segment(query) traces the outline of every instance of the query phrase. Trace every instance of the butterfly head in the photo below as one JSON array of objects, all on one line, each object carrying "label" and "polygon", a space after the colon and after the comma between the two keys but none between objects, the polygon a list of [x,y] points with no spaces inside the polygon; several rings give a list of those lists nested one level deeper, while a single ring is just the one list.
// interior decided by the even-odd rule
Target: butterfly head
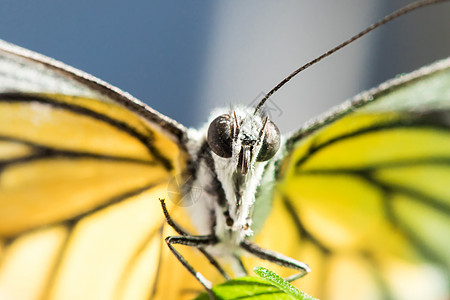
[{"label": "butterfly head", "polygon": [[266,116],[262,113],[254,114],[250,114],[244,109],[235,109],[232,113],[220,115],[211,122],[209,126],[207,138],[208,143],[212,151],[219,157],[228,159],[236,166],[236,172],[244,176],[250,172],[255,163],[268,161],[276,154],[280,146],[280,132],[276,125]]},{"label": "butterfly head", "polygon": [[226,205],[220,207],[223,213],[222,223],[217,220],[217,224],[223,223],[224,228],[247,235],[251,235],[252,212],[255,199],[255,194],[261,178],[265,165],[278,151],[280,147],[280,132],[276,125],[262,112],[255,114],[253,109],[237,107],[229,113],[222,114],[211,121],[207,133],[207,141],[212,152],[215,164],[215,171],[225,193]]}]

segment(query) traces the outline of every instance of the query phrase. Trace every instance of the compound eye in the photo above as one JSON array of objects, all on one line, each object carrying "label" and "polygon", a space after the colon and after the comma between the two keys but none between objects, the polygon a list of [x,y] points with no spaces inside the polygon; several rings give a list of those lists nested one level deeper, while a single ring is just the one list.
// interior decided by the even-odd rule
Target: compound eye
[{"label": "compound eye", "polygon": [[272,121],[268,120],[265,127],[265,134],[264,138],[263,143],[257,157],[257,161],[260,162],[266,161],[272,158],[277,152],[280,146],[280,133],[277,127]]},{"label": "compound eye", "polygon": [[210,147],[215,154],[223,158],[230,158],[232,155],[232,142],[233,118],[229,115],[221,115],[212,121],[209,127],[207,136],[207,140]]}]

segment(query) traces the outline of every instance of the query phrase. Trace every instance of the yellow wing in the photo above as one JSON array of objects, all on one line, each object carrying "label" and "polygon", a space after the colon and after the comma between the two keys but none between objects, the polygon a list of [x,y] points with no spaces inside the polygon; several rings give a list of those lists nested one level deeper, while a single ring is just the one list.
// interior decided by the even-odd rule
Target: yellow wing
[{"label": "yellow wing", "polygon": [[261,245],[289,255],[310,265],[312,273],[295,283],[303,290],[322,299],[449,299],[450,252],[448,247],[450,231],[450,58],[432,66],[394,80],[359,96],[336,111],[291,137],[286,144],[286,156],[279,164],[277,190],[272,213],[258,237]]},{"label": "yellow wing", "polygon": [[[184,147],[185,128],[145,106],[129,95],[89,75],[37,54],[0,41],[0,299],[142,299],[155,298],[166,299],[181,293],[192,298],[192,293],[184,291],[186,286],[197,287],[195,281],[173,257],[168,254],[162,238],[170,233],[162,232],[165,221],[157,198],[167,198],[167,181],[182,171],[187,159]],[[164,270],[171,268],[172,274]],[[174,203],[167,200],[169,207]]]}]

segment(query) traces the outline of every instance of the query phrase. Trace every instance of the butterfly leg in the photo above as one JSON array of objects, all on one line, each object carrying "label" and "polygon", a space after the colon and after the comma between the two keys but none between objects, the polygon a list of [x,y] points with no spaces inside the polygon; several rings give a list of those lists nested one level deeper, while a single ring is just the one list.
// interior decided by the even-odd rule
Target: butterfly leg
[{"label": "butterfly leg", "polygon": [[311,271],[310,270],[309,266],[304,263],[284,255],[280,253],[269,250],[262,248],[255,244],[249,241],[245,240],[241,242],[240,247],[247,252],[254,255],[259,258],[277,264],[281,266],[300,271],[300,273],[289,276],[285,281],[293,281],[300,278],[304,276]]},{"label": "butterfly leg", "polygon": [[[161,203],[162,209],[169,227],[170,226],[178,233],[183,237],[190,238],[202,238],[206,237],[208,241],[208,246],[217,242],[214,236],[192,236],[178,225],[173,220],[168,212],[164,199],[159,199]],[[197,248],[208,260],[219,272],[226,280],[232,279],[231,278],[220,265],[215,258],[208,253],[204,248],[198,246],[200,245],[193,243],[196,245],[189,245],[187,246],[193,246]],[[195,271],[190,265],[192,272],[186,265],[188,264],[186,260],[179,253],[175,253],[176,250],[168,243],[166,237],[166,242],[171,250],[180,262],[198,279],[192,271]],[[181,258],[186,262],[186,264],[181,261],[180,258]],[[172,238],[178,238],[177,236]],[[188,244],[184,244],[182,245],[186,245]]]},{"label": "butterfly leg", "polygon": [[236,270],[236,274],[238,277],[247,276],[248,274],[248,272],[243,263],[241,259],[238,255],[233,255],[233,257],[235,264],[234,266]]},{"label": "butterfly leg", "polygon": [[196,271],[187,261],[172,245],[177,244],[199,248],[198,247],[202,245],[206,246],[213,244],[215,241],[209,236],[168,236],[165,240],[168,246],[171,251],[184,267],[204,286],[206,290],[210,293],[212,286],[211,282],[205,278],[202,274]]},{"label": "butterfly leg", "polygon": [[177,224],[174,222],[170,215],[168,211],[165,203],[165,199],[163,199],[159,198],[159,199],[167,224],[173,228],[177,233],[183,236],[190,236],[190,234],[183,229]]},{"label": "butterfly leg", "polygon": [[198,249],[208,260],[219,272],[226,280],[230,280],[231,278],[220,265],[214,257],[209,254],[206,250],[202,248],[198,248]]}]

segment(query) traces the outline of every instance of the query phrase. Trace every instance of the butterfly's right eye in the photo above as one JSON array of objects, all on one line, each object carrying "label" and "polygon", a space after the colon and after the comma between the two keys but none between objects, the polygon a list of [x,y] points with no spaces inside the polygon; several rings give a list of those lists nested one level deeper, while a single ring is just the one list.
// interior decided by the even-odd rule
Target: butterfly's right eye
[{"label": "butterfly's right eye", "polygon": [[212,121],[209,127],[207,136],[207,140],[210,147],[214,153],[221,157],[226,158],[230,158],[232,155],[232,132],[233,120],[230,115],[221,115]]}]

